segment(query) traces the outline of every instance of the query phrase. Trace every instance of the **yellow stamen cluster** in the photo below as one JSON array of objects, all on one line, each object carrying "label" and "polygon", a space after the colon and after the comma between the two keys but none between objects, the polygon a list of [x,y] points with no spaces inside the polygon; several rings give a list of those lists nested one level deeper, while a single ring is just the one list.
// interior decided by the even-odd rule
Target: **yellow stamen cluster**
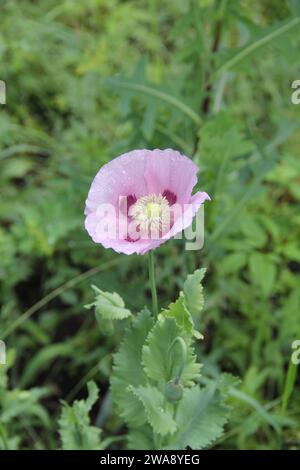
[{"label": "yellow stamen cluster", "polygon": [[161,233],[170,228],[170,207],[168,202],[166,198],[160,194],[151,194],[140,198],[131,206],[129,210],[129,214],[132,218],[139,230],[143,232],[154,231]]}]

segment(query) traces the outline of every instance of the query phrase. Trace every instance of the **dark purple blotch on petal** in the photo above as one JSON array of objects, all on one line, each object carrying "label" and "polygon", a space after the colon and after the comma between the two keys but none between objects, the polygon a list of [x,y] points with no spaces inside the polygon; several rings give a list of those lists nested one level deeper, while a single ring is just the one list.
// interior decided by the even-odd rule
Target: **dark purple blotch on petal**
[{"label": "dark purple blotch on petal", "polygon": [[164,196],[167,200],[170,206],[171,206],[176,203],[177,199],[177,197],[173,192],[169,190],[165,190],[163,193],[163,198]]},{"label": "dark purple blotch on petal", "polygon": [[127,196],[127,210],[129,211],[130,208],[137,200],[136,196],[133,194]]},{"label": "dark purple blotch on petal", "polygon": [[130,194],[130,195],[121,197],[121,202],[119,208],[122,214],[126,216],[128,216],[129,210],[130,208],[137,200],[136,196],[134,194]]},{"label": "dark purple blotch on petal", "polygon": [[126,241],[132,243],[136,242],[140,240],[140,237],[136,238],[138,239],[133,239],[128,233],[125,239]]}]

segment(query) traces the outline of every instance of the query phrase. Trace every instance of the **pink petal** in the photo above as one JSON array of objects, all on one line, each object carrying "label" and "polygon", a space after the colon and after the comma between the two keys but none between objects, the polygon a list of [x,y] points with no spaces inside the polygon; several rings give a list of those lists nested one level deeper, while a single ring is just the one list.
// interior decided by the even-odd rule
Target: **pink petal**
[{"label": "pink petal", "polygon": [[96,175],[92,183],[86,202],[85,215],[97,209],[99,203],[109,202],[117,206],[119,196],[135,195],[137,198],[147,193],[144,177],[144,161],[145,155],[143,150],[136,150],[124,154],[112,160],[103,166]]},{"label": "pink petal", "polygon": [[174,224],[171,229],[165,236],[169,238],[174,237],[178,233],[187,228],[192,224],[193,219],[197,212],[200,207],[205,200],[211,200],[209,196],[206,192],[198,192],[191,197],[189,203],[183,206],[182,217],[175,220]]},{"label": "pink petal", "polygon": [[197,174],[198,168],[190,159],[182,155],[178,152],[170,149],[162,150],[156,149],[153,151],[148,151],[147,155],[144,175],[148,192],[148,194],[161,194],[165,191],[170,191],[176,195],[177,202],[182,203],[187,202],[190,196],[191,192],[197,181]]}]

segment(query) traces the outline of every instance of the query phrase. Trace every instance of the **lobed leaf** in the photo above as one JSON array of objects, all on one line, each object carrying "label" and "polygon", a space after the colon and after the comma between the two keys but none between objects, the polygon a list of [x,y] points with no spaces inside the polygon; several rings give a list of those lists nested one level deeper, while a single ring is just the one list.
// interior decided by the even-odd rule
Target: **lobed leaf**
[{"label": "lobed leaf", "polygon": [[130,387],[135,396],[139,399],[143,406],[146,412],[147,420],[152,427],[154,432],[162,435],[173,434],[176,430],[176,424],[169,410],[164,409],[165,398],[163,394],[155,387],[148,384],[145,386],[141,386],[136,388]]},{"label": "lobed leaf", "polygon": [[114,356],[114,363],[113,372],[111,380],[111,386],[113,398],[116,407],[119,414],[125,422],[134,426],[140,426],[146,422],[146,417],[143,406],[136,398],[128,387],[129,385],[136,387],[146,384],[146,377],[142,365],[142,349],[149,332],[153,324],[153,320],[148,310],[143,310],[133,321],[131,326],[127,330],[119,350]]},{"label": "lobed leaf", "polygon": [[99,450],[103,448],[101,441],[101,431],[98,427],[91,426],[90,422],[89,413],[92,407],[98,398],[98,388],[94,382],[88,382],[88,398],[85,400],[76,400],[71,407],[67,404],[64,404],[59,422],[59,431],[62,443],[63,450]]},{"label": "lobed leaf", "polygon": [[185,391],[183,399],[179,403],[176,416],[176,420],[178,431],[170,447],[178,449],[184,449],[187,447],[194,449],[201,449],[210,445],[222,435],[224,426],[227,420],[229,411],[228,407],[221,403],[218,396],[214,392],[214,388],[210,387],[202,388],[196,386]]},{"label": "lobed leaf", "polygon": [[85,307],[88,308],[95,307],[95,314],[101,318],[105,320],[121,320],[126,318],[132,315],[130,310],[126,309],[124,302],[120,295],[114,292],[112,293],[103,291],[96,286],[92,286],[92,287],[96,293],[95,301]]},{"label": "lobed leaf", "polygon": [[181,291],[179,298],[174,302],[169,305],[168,309],[163,310],[161,316],[166,317],[171,317],[175,319],[179,327],[184,331],[190,336],[192,336],[194,325],[193,320],[190,313],[187,309],[185,305],[185,299],[183,294]]},{"label": "lobed leaf", "polygon": [[196,361],[196,357],[187,339],[184,339],[187,347],[187,356],[184,366],[182,355],[180,348],[173,346],[175,339],[183,336],[183,332],[176,322],[174,318],[164,317],[157,321],[150,333],[143,348],[142,356],[142,360],[145,372],[148,378],[157,381],[162,387],[171,380],[175,378],[183,365],[181,377],[181,382],[183,386],[189,386],[193,385],[195,380],[199,377],[200,365]]},{"label": "lobed leaf", "polygon": [[188,275],[186,280],[184,283],[184,295],[186,306],[189,311],[192,315],[196,315],[203,309],[204,303],[203,292],[203,288],[201,282],[207,269],[198,269],[192,274]]}]

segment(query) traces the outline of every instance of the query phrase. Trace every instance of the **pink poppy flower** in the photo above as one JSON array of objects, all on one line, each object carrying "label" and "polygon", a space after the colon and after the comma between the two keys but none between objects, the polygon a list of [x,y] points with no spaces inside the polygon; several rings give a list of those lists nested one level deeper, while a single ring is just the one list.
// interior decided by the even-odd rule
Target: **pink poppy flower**
[{"label": "pink poppy flower", "polygon": [[191,225],[194,216],[203,202],[210,199],[206,192],[198,192],[192,195],[192,190],[197,182],[197,167],[190,159],[171,149],[161,150],[148,150],[144,149],[131,151],[116,158],[103,166],[95,176],[89,191],[85,209],[85,227],[94,242],[102,244],[106,248],[110,248],[120,253],[131,254],[135,253],[142,254],[157,247]]}]

